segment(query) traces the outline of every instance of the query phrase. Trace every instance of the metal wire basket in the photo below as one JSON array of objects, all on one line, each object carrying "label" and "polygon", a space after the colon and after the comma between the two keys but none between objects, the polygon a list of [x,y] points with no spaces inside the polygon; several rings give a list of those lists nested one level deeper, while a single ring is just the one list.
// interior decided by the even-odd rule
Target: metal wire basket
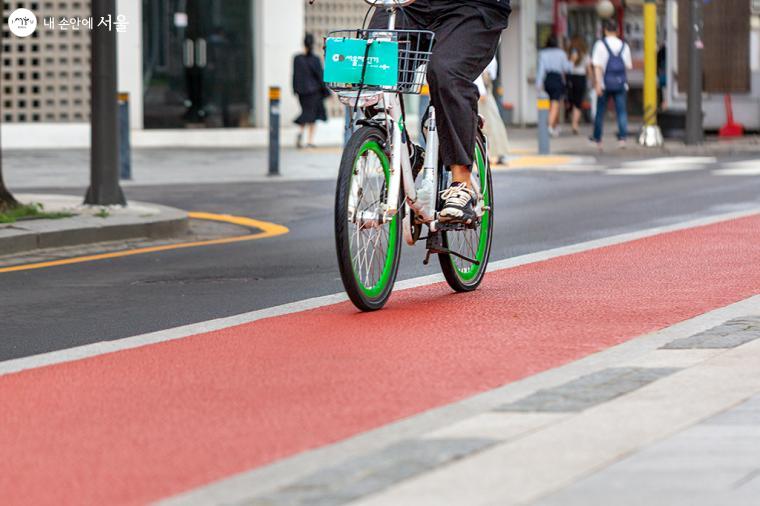
[{"label": "metal wire basket", "polygon": [[397,92],[407,94],[419,94],[425,81],[427,68],[432,52],[435,34],[431,31],[417,30],[339,30],[328,33],[328,38],[349,39],[357,39],[367,41],[385,41],[398,43],[398,83],[394,86],[384,86],[369,84],[362,82],[366,71],[366,54],[362,61],[364,67],[361,74],[362,78],[350,83],[332,82],[326,82],[327,87],[336,92],[357,91],[361,90],[372,91]]}]

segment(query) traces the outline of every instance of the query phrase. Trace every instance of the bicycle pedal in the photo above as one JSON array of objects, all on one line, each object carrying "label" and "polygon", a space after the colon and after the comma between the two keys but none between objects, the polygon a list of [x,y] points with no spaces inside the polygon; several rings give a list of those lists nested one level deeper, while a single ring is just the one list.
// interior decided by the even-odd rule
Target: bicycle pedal
[{"label": "bicycle pedal", "polygon": [[480,220],[474,220],[471,224],[457,223],[439,223],[437,229],[442,232],[461,232],[469,230],[476,229],[480,224]]}]

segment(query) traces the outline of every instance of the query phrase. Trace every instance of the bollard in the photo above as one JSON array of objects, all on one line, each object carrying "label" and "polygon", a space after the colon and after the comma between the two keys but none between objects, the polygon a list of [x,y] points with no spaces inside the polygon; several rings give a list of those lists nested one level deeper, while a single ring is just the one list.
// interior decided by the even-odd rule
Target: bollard
[{"label": "bollard", "polygon": [[420,95],[419,106],[419,132],[418,143],[422,148],[426,148],[425,138],[423,134],[425,126],[424,121],[424,117],[427,111],[430,104],[430,93],[429,86],[426,84],[422,86]]},{"label": "bollard", "polygon": [[129,109],[129,94],[123,92],[118,94],[119,110],[119,133],[120,137],[119,152],[120,180],[132,180],[131,159],[130,128]]},{"label": "bollard", "polygon": [[539,154],[544,155],[550,154],[550,144],[549,121],[550,99],[542,97],[537,100],[538,112],[538,138]]},{"label": "bollard", "polygon": [[281,108],[280,104],[281,100],[281,87],[269,87],[269,165],[268,176],[280,176],[280,130]]},{"label": "bollard", "polygon": [[643,93],[644,97],[644,124],[639,139],[640,144],[649,147],[660,147],[664,144],[662,134],[657,122],[657,83],[658,79],[657,72],[657,6],[655,0],[645,0],[644,7],[644,88]]}]

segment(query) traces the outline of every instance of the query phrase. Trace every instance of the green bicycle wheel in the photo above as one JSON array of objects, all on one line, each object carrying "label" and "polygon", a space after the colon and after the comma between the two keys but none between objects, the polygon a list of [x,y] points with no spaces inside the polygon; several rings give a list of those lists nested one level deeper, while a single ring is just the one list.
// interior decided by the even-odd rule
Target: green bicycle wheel
[{"label": "green bicycle wheel", "polygon": [[[475,162],[473,170],[473,179],[479,185],[483,199],[481,205],[486,209],[477,227],[462,230],[442,232],[444,247],[476,261],[472,262],[449,254],[439,254],[439,261],[445,278],[452,289],[458,292],[468,292],[476,290],[482,282],[486,272],[491,250],[493,231],[493,200],[491,171],[484,143],[479,138],[476,145]],[[442,177],[443,187],[448,186],[448,182]]]},{"label": "green bicycle wheel", "polygon": [[390,176],[390,161],[382,146],[386,140],[386,134],[378,128],[364,126],[352,135],[343,153],[336,192],[335,211],[335,234],[337,255],[342,282],[349,297],[356,307],[363,311],[374,311],[382,308],[390,297],[397,274],[400,258],[400,216],[396,216],[389,222],[381,224],[383,213],[382,205],[386,201]]}]

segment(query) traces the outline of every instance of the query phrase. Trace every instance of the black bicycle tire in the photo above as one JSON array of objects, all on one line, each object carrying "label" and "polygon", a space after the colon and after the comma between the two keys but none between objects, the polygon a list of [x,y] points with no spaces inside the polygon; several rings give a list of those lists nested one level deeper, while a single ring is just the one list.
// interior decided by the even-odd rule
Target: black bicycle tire
[{"label": "black bicycle tire", "polygon": [[344,150],[340,165],[335,201],[335,235],[337,259],[342,282],[345,290],[353,304],[361,311],[376,311],[383,308],[391,296],[399,268],[401,247],[401,220],[399,215],[390,226],[396,226],[397,238],[389,280],[378,297],[369,297],[363,292],[356,279],[354,271],[350,248],[350,234],[348,230],[348,200],[350,189],[350,184],[355,162],[361,149],[370,141],[375,141],[381,146],[385,144],[387,136],[383,130],[374,126],[363,126],[352,135]]},{"label": "black bicycle tire", "polygon": [[[451,255],[444,253],[439,254],[438,257],[442,272],[449,286],[455,291],[461,293],[465,293],[474,291],[478,289],[482,283],[485,277],[491,253],[493,237],[494,215],[494,198],[492,178],[492,173],[484,141],[479,137],[477,140],[477,148],[482,154],[486,167],[487,189],[490,193],[490,205],[488,225],[488,235],[485,253],[478,273],[474,279],[469,281],[463,280],[459,275],[453,263]],[[442,232],[443,247],[449,248],[448,234],[446,232]]]}]

